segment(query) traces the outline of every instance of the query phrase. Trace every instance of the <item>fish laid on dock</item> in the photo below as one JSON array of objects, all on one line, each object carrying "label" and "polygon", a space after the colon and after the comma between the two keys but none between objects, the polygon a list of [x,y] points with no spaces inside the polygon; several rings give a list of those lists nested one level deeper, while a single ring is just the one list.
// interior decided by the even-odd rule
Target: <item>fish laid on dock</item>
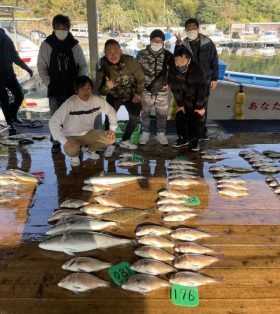
[{"label": "fish laid on dock", "polygon": [[155,235],[147,235],[137,239],[137,243],[150,246],[154,246],[160,248],[170,248],[174,247],[174,243],[171,241],[161,236]]},{"label": "fish laid on dock", "polygon": [[175,239],[186,241],[194,241],[198,239],[207,238],[212,236],[212,235],[206,232],[191,228],[176,228],[171,234],[171,236],[174,240]]},{"label": "fish laid on dock", "polygon": [[122,286],[123,289],[142,293],[145,293],[160,289],[161,288],[170,286],[170,283],[167,281],[159,278],[155,276],[143,274],[138,274],[131,276]]},{"label": "fish laid on dock", "polygon": [[198,254],[184,254],[177,257],[175,258],[174,263],[174,267],[179,268],[177,269],[182,269],[197,270],[210,265],[214,263],[215,262],[220,261],[220,258],[215,256],[211,256]]},{"label": "fish laid on dock", "polygon": [[142,176],[118,173],[105,173],[105,174],[98,176],[93,176],[88,178],[83,182],[86,184],[108,185],[111,185],[125,183],[138,180],[142,180],[146,178]]},{"label": "fish laid on dock", "polygon": [[60,208],[72,208],[76,209],[86,205],[91,203],[90,202],[82,200],[76,199],[71,199],[64,201],[61,205],[60,203]]},{"label": "fish laid on dock", "polygon": [[138,225],[135,230],[136,237],[137,236],[142,236],[150,234],[159,235],[165,235],[170,234],[172,230],[168,228],[158,225],[152,224],[149,224],[145,225]]},{"label": "fish laid on dock", "polygon": [[163,275],[171,272],[175,272],[176,270],[174,267],[167,264],[161,261],[153,259],[146,258],[142,258],[137,261],[131,265],[131,269],[137,272],[146,274],[151,275]]},{"label": "fish laid on dock", "polygon": [[174,249],[175,249],[176,252],[180,253],[199,254],[212,254],[216,252],[216,251],[208,247],[197,243],[191,242],[184,242],[186,243],[181,243],[176,245]]},{"label": "fish laid on dock", "polygon": [[135,254],[142,257],[154,259],[162,261],[170,261],[174,260],[175,256],[170,253],[160,248],[153,246],[141,246],[135,250]]},{"label": "fish laid on dock", "polygon": [[110,263],[104,262],[98,259],[86,257],[78,257],[70,260],[66,262],[62,265],[62,269],[71,271],[76,272],[97,272],[97,271],[111,267],[113,265]]},{"label": "fish laid on dock", "polygon": [[169,279],[170,283],[189,287],[195,287],[205,285],[213,284],[222,282],[222,278],[215,278],[198,273],[194,272],[186,271],[182,271],[184,272],[178,272],[174,274],[173,273]]},{"label": "fish laid on dock", "polygon": [[110,287],[110,283],[90,274],[86,273],[74,273],[69,275],[63,279],[58,283],[58,286],[72,291],[76,293],[82,292],[102,287]]}]

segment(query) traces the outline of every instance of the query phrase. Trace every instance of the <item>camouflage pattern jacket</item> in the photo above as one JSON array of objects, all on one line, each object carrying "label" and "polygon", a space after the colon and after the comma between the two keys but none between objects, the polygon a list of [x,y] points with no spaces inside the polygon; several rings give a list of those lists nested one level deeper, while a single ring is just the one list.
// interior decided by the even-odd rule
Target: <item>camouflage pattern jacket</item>
[{"label": "camouflage pattern jacket", "polygon": [[[150,47],[150,45],[147,45],[146,48],[140,51],[137,56],[137,59],[141,65],[144,73],[145,79],[145,91],[154,93],[155,94],[165,91],[164,86],[166,85],[168,72],[169,67],[174,64],[173,56],[171,52],[165,49],[163,49],[158,53],[153,52]],[[153,85],[153,91],[149,90],[151,85]],[[151,84],[154,80],[158,82]],[[154,79],[158,77],[157,81]]]},{"label": "camouflage pattern jacket", "polygon": [[[128,55],[123,54],[118,64],[111,64],[106,57],[101,58],[100,66],[97,72],[97,85],[99,94],[106,96],[110,94],[114,97],[123,101],[128,101],[132,99],[135,93],[141,96],[144,88],[144,75],[140,65],[137,60],[132,57]],[[114,82],[115,86],[111,91],[106,86],[106,77]]]}]

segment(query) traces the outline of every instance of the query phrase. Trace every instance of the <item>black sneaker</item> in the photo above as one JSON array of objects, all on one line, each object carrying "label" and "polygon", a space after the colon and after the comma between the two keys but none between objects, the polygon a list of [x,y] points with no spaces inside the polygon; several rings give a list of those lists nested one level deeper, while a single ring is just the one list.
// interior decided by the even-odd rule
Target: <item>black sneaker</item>
[{"label": "black sneaker", "polygon": [[17,133],[17,131],[15,127],[13,126],[15,125],[10,125],[8,130],[9,136],[16,135]]},{"label": "black sneaker", "polygon": [[205,141],[208,141],[209,139],[208,133],[206,132],[202,134],[201,139]]},{"label": "black sneaker", "polygon": [[199,139],[193,139],[191,142],[191,150],[194,151],[199,151],[200,149],[199,143]]},{"label": "black sneaker", "polygon": [[181,138],[179,138],[173,145],[172,143],[172,147],[177,148],[181,147],[186,146],[189,144],[188,140]]},{"label": "black sneaker", "polygon": [[61,152],[61,148],[60,144],[55,143],[55,144],[52,145],[51,152],[53,153],[57,153]]}]

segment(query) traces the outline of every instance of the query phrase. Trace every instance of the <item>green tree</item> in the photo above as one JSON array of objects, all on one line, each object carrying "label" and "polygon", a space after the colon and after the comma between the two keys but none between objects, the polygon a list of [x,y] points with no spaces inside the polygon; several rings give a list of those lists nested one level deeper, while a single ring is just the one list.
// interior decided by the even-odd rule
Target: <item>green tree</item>
[{"label": "green tree", "polygon": [[108,5],[102,10],[101,15],[101,24],[103,27],[112,29],[114,31],[118,29],[122,29],[123,30],[128,29],[130,24],[128,16],[124,9],[118,4],[110,4],[112,5]]},{"label": "green tree", "polygon": [[173,10],[167,9],[163,15],[158,19],[158,21],[160,25],[164,25],[169,31],[172,26],[178,26],[180,22],[179,23],[179,19],[175,12]]}]

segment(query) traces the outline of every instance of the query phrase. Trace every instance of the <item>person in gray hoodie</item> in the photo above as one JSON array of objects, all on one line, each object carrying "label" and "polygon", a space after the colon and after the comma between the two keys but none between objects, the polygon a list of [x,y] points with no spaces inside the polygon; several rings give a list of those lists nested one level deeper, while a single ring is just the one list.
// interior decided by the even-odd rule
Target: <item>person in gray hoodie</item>
[{"label": "person in gray hoodie", "polygon": [[[38,72],[41,79],[44,85],[47,86],[51,117],[55,112],[70,96],[74,95],[73,83],[75,78],[80,75],[87,75],[88,69],[86,59],[82,49],[78,42],[70,32],[70,17],[59,14],[54,17],[52,23],[53,29],[53,33],[44,40],[40,47],[37,64]],[[53,143],[52,148],[53,153],[61,152],[60,143],[51,139]]]}]

